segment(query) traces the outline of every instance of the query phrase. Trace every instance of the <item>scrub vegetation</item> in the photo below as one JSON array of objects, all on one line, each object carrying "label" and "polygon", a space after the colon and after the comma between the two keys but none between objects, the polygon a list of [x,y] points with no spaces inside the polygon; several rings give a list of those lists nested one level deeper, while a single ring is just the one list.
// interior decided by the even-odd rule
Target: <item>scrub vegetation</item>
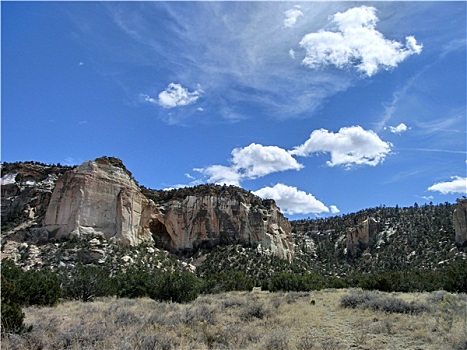
[{"label": "scrub vegetation", "polygon": [[26,327],[31,328],[27,333],[3,335],[2,349],[274,349],[434,349],[464,349],[467,345],[467,298],[465,294],[455,294],[439,291],[428,293],[390,293],[349,289],[327,289],[313,292],[233,292],[203,295],[185,304],[142,298],[98,298],[92,302],[66,301],[54,307],[46,306],[29,306],[24,309]]}]

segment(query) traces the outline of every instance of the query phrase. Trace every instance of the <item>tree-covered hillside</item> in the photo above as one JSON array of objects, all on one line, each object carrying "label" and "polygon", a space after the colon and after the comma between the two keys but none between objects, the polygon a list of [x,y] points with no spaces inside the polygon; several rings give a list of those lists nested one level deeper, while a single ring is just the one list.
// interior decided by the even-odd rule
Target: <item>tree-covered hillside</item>
[{"label": "tree-covered hillside", "polygon": [[[375,271],[423,269],[436,269],[465,252],[465,248],[456,245],[454,229],[452,219],[456,205],[448,203],[437,205],[430,204],[421,206],[417,204],[411,207],[380,207],[363,210],[355,213],[329,218],[293,221],[292,224],[295,235],[297,263],[320,271],[326,274],[340,274],[355,270],[365,272]],[[356,254],[350,254],[347,248],[349,231],[372,217],[374,221],[374,229],[369,235],[368,243],[359,248]]]}]

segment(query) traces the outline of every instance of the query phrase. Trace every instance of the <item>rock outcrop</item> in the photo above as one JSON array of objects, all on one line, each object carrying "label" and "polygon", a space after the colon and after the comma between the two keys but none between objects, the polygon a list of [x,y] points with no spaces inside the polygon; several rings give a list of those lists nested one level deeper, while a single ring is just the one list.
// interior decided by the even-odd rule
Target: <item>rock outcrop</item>
[{"label": "rock outcrop", "polygon": [[455,231],[455,240],[456,244],[461,245],[467,244],[467,198],[457,199],[457,206],[453,214],[453,223]]},{"label": "rock outcrop", "polygon": [[294,249],[291,233],[291,225],[281,213],[273,200],[263,200],[250,194],[243,195],[238,188],[236,193],[214,193],[203,195],[188,195],[183,198],[175,198],[166,202],[156,210],[150,210],[153,214],[146,219],[144,229],[152,232],[153,237],[169,249],[176,250],[190,250],[200,247],[210,247],[220,244],[241,243],[256,246],[260,245],[262,250],[288,260],[292,258]]},{"label": "rock outcrop", "polygon": [[[288,260],[292,258],[294,249],[290,223],[282,214],[274,201],[261,199],[239,188],[205,185],[193,188],[176,190],[169,192],[145,190],[145,195],[118,158],[103,157],[95,160],[86,162],[74,169],[67,172],[57,180],[45,217],[45,227],[49,233],[49,237],[60,240],[73,238],[100,237],[117,241],[129,245],[135,245],[145,241],[153,241],[157,244],[172,251],[187,251],[202,247],[211,247],[221,244],[240,243],[256,247],[260,245],[262,250]],[[156,193],[162,194],[150,196]]]},{"label": "rock outcrop", "polygon": [[358,252],[362,253],[369,245],[371,238],[375,236],[378,231],[378,221],[372,217],[368,217],[368,218],[355,227],[347,228],[346,233],[346,245],[347,253],[353,256],[357,254]]},{"label": "rock outcrop", "polygon": [[102,157],[93,161],[89,161],[66,173],[58,179],[45,216],[45,226],[52,238],[61,239],[91,237],[100,236],[130,245],[135,245],[152,238],[140,229],[140,220],[143,209],[149,202],[144,196],[128,171],[118,159]]},{"label": "rock outcrop", "polygon": [[69,169],[69,167],[55,166],[48,166],[44,164],[38,164],[32,163],[22,163],[4,164],[2,167],[1,190],[1,210],[2,228],[7,231],[11,228],[17,227],[22,223],[23,225],[30,221],[40,223],[44,216],[50,200],[56,181],[61,174]]}]

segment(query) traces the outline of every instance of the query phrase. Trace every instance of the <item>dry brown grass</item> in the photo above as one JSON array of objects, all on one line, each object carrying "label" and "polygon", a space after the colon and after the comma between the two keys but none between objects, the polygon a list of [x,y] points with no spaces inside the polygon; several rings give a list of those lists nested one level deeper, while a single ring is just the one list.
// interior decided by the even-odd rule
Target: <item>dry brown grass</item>
[{"label": "dry brown grass", "polygon": [[203,296],[187,305],[157,302],[150,299],[105,299],[90,303],[66,302],[54,308],[40,308],[32,307],[25,309],[27,325],[33,325],[33,331],[20,335],[12,335],[2,340],[2,349],[257,349],[276,350],[295,349],[299,350],[314,349],[464,349],[467,344],[467,313],[466,298],[444,294],[436,295],[427,293],[390,295],[409,301],[416,300],[430,305],[430,310],[417,315],[403,314],[391,314],[373,310],[344,308],[340,306],[341,297],[346,294],[356,292],[351,290],[327,290],[307,293],[254,293],[238,292]]}]

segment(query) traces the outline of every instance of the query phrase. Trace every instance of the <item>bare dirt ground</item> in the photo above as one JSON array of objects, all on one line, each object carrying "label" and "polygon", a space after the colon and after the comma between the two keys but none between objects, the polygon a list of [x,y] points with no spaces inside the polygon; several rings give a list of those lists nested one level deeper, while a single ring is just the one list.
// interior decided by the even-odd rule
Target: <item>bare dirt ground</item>
[{"label": "bare dirt ground", "polygon": [[415,314],[394,313],[360,308],[345,308],[341,306],[341,296],[359,292],[354,290],[325,290],[306,293],[235,292],[202,296],[188,304],[163,303],[148,299],[116,299],[108,298],[88,303],[76,302],[65,302],[55,307],[36,308],[32,307],[24,309],[26,316],[25,324],[34,326],[30,332],[19,335],[10,335],[2,339],[2,349],[257,349],[275,350],[296,349],[417,349],[422,350],[467,349],[467,299],[465,295],[453,295],[442,292],[409,294],[397,293],[380,293],[382,300],[393,298],[426,304],[428,310]]}]

